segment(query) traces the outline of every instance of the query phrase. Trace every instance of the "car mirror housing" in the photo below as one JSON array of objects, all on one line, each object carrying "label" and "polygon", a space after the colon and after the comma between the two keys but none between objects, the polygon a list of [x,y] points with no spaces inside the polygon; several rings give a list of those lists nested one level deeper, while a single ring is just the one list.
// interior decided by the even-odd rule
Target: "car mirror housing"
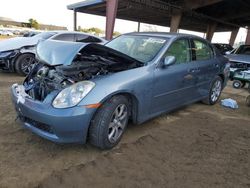
[{"label": "car mirror housing", "polygon": [[175,63],[176,59],[174,56],[166,56],[164,59],[164,64],[163,62],[164,67],[167,66],[169,66]]}]

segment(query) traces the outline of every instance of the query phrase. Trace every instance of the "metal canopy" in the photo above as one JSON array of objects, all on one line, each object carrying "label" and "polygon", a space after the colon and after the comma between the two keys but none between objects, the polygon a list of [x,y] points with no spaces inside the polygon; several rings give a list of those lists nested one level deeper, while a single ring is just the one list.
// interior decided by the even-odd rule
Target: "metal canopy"
[{"label": "metal canopy", "polygon": [[[177,12],[182,12],[182,16],[179,28],[184,29],[202,32],[207,32],[207,25],[213,23],[217,23],[216,32],[225,31],[230,31],[236,28],[250,26],[250,4],[248,0],[119,0],[116,18],[133,21],[169,27],[171,20],[171,16]],[[73,4],[68,6],[68,9],[73,10],[79,12],[97,15],[106,16],[106,0],[89,0]]]}]

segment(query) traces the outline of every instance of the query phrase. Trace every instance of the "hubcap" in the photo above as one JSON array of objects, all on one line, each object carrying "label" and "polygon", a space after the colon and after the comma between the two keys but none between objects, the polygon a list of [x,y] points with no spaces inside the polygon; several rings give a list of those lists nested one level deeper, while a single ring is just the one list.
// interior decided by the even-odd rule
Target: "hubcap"
[{"label": "hubcap", "polygon": [[120,104],[120,105],[116,107],[115,111],[113,113],[110,124],[109,125],[109,129],[108,138],[111,143],[113,143],[117,141],[121,136],[127,123],[128,112],[127,107],[125,104]]},{"label": "hubcap", "polygon": [[234,82],[235,87],[239,87],[240,84],[236,82],[235,84]]},{"label": "hubcap", "polygon": [[25,58],[24,58],[22,63],[21,66],[21,70],[26,74],[28,74],[30,72],[32,64],[36,63],[35,62],[35,59],[32,57],[27,57]]},{"label": "hubcap", "polygon": [[211,98],[212,102],[216,102],[218,99],[220,95],[222,86],[221,83],[220,79],[219,81],[218,79],[214,84],[212,90]]}]

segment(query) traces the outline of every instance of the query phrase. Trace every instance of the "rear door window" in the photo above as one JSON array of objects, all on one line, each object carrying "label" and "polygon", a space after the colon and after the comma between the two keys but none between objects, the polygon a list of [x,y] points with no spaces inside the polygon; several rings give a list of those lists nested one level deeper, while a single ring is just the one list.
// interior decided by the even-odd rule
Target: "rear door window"
[{"label": "rear door window", "polygon": [[62,34],[59,34],[53,38],[53,40],[68,41],[75,42],[75,35],[70,33],[66,33]]},{"label": "rear door window", "polygon": [[194,46],[193,51],[195,54],[195,60],[199,61],[202,60],[208,60],[212,58],[213,56],[213,52],[211,47],[206,43],[202,41],[194,39],[193,42],[194,42]]}]

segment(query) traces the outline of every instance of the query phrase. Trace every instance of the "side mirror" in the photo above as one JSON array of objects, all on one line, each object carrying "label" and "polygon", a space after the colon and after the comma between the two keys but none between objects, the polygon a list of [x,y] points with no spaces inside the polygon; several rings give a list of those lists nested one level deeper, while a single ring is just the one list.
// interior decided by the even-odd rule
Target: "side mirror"
[{"label": "side mirror", "polygon": [[231,54],[231,51],[227,51],[226,50],[225,55],[227,55]]},{"label": "side mirror", "polygon": [[164,64],[163,62],[164,67],[167,66],[169,66],[175,63],[176,62],[176,58],[173,56],[166,56],[164,60]]}]

